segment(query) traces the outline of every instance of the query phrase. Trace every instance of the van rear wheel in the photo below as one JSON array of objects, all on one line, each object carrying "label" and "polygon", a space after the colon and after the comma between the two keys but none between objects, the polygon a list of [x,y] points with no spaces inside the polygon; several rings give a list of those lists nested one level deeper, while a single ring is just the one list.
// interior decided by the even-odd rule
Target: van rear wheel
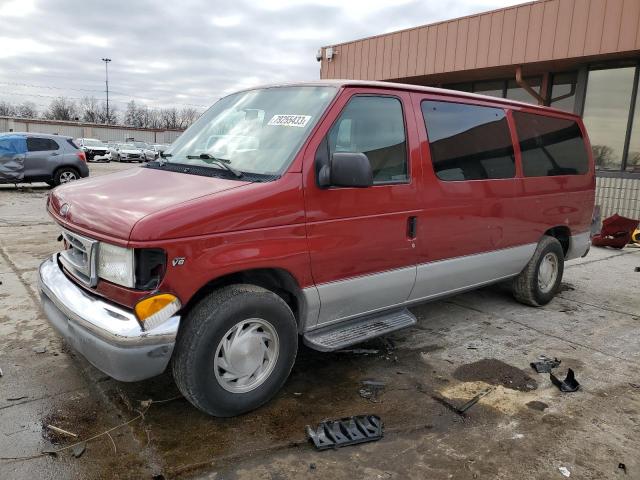
[{"label": "van rear wheel", "polygon": [[228,417],[242,414],[257,408],[271,399],[281,388],[288,377],[296,357],[298,336],[295,318],[289,306],[276,294],[263,288],[251,285],[231,285],[211,293],[197,304],[184,320],[177,339],[172,365],[174,379],[181,393],[197,408],[213,416]]},{"label": "van rear wheel", "polygon": [[555,237],[545,236],[539,242],[534,254],[522,272],[513,281],[513,295],[519,302],[536,307],[545,305],[551,301],[558,292],[562,279],[564,267],[564,252],[560,243]]}]

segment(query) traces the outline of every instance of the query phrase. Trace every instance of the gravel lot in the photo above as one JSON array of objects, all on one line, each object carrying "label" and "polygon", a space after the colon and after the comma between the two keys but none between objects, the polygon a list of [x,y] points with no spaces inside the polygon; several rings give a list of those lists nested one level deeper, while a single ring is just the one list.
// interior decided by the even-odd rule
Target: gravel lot
[{"label": "gravel lot", "polygon": [[[640,275],[633,268],[640,265],[640,249],[610,250],[593,248],[588,257],[567,265],[562,294],[545,308],[535,309],[517,304],[502,284],[412,309],[420,321],[416,327],[357,347],[367,351],[323,354],[301,348],[292,376],[276,400],[255,412],[233,420],[206,417],[180,397],[169,374],[141,383],[125,384],[109,379],[69,351],[48,325],[39,307],[36,272],[39,262],[58,248],[56,227],[44,210],[46,184],[18,187],[0,185],[0,381],[0,457],[28,456],[70,445],[76,440],[52,433],[45,425],[54,425],[87,438],[134,419],[134,421],[88,443],[80,459],[66,452],[24,460],[0,460],[0,479],[65,478],[175,478],[250,479],[315,478],[356,479],[477,479],[561,479],[560,467],[568,468],[573,479],[640,478]],[[382,441],[332,451],[315,452],[305,439],[304,426],[326,419],[366,413],[380,414],[386,426]],[[541,354],[561,359],[558,375],[573,367],[582,390],[563,394],[551,384],[548,375],[535,373],[528,365]],[[375,403],[359,394],[364,378],[387,383]],[[462,417],[447,404],[459,406],[490,385],[495,387]],[[137,164],[90,164],[94,177]],[[140,418],[141,400],[169,401],[152,404]]]}]

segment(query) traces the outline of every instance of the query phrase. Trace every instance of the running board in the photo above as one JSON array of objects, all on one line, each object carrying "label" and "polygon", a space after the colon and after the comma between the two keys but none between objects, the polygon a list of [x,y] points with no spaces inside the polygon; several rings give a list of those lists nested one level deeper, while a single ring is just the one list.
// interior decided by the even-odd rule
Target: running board
[{"label": "running board", "polygon": [[357,318],[344,322],[340,322],[305,333],[303,337],[305,345],[316,350],[326,352],[338,350],[405,328],[415,325],[417,321],[416,317],[406,309],[400,309]]}]

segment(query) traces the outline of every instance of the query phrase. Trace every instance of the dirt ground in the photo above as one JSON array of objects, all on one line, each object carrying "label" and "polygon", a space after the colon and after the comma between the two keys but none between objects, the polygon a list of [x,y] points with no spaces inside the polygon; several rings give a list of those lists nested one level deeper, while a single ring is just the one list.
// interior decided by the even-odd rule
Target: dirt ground
[{"label": "dirt ground", "polygon": [[[568,263],[560,296],[540,310],[515,303],[505,285],[494,286],[411,309],[420,321],[415,327],[359,346],[352,352],[323,354],[301,347],[295,368],[283,391],[265,407],[239,418],[218,419],[205,416],[181,398],[169,374],[131,385],[112,380],[69,351],[48,325],[39,307],[36,272],[39,262],[58,248],[56,227],[43,208],[48,189],[44,184],[0,187],[0,383],[0,458],[35,456],[31,459],[0,460],[0,479],[120,478],[297,479],[562,479],[561,466],[578,479],[640,478],[640,273],[633,270],[640,265],[640,249],[610,250],[594,248],[587,258]],[[377,442],[317,453],[305,437],[305,425],[357,414],[378,414],[385,424],[384,438]],[[528,365],[542,354],[562,360],[555,373],[562,378],[571,367],[582,387],[576,393],[562,393],[550,383],[549,374],[538,374]],[[91,441],[78,459],[67,449],[50,456],[39,453],[62,448],[112,429]],[[385,382],[385,388],[373,398],[361,397],[362,381],[368,379]],[[462,416],[455,410],[487,387],[493,389]],[[138,166],[91,164],[92,176]],[[54,433],[46,425],[52,425],[77,434],[77,438]]]}]

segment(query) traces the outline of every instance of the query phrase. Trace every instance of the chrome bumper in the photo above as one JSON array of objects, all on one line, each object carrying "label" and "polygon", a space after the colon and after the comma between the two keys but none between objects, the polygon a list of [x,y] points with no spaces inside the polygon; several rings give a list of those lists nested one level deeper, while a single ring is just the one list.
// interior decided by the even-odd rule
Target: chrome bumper
[{"label": "chrome bumper", "polygon": [[60,267],[55,254],[40,265],[39,272],[39,283],[43,309],[50,322],[72,347],[97,368],[117,380],[124,381],[137,381],[152,377],[161,373],[165,370],[171,357],[181,316],[174,316],[158,327],[149,331],[143,331],[132,311],[112,304],[87,292],[68,279]]}]

